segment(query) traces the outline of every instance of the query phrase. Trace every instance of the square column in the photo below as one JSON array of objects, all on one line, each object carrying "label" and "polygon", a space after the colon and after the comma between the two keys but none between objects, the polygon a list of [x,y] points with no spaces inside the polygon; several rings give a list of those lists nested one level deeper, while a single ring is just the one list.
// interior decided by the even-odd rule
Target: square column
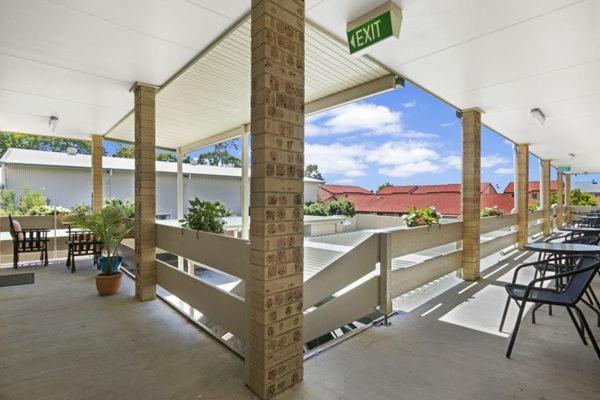
[{"label": "square column", "polygon": [[571,217],[572,219],[571,210],[571,175],[569,174],[565,174],[565,197],[566,219],[566,223],[569,224],[572,222]]},{"label": "square column", "polygon": [[556,227],[559,228],[563,226],[564,201],[563,188],[563,173],[559,172],[557,174],[557,205],[556,209],[557,213],[556,218]]},{"label": "square column", "polygon": [[97,212],[101,210],[103,206],[103,139],[102,135],[93,134],[92,139],[91,159],[92,163],[91,167],[92,181],[92,211]]},{"label": "square column", "polygon": [[481,110],[473,108],[463,111],[462,124],[462,218],[463,223],[462,252],[462,275],[465,280],[471,281],[480,279],[480,205],[481,141]]},{"label": "square column", "polygon": [[552,228],[550,196],[551,187],[550,160],[540,160],[540,175],[541,179],[540,186],[540,202],[543,220],[542,231],[544,236],[550,236]]},{"label": "square column", "polygon": [[248,144],[249,127],[245,124],[241,129],[241,159],[242,163],[241,180],[241,217],[242,221],[241,226],[241,237],[246,240],[249,239],[249,230],[250,218],[249,214],[250,198],[249,162],[249,142]]},{"label": "square column", "polygon": [[156,299],[155,233],[156,204],[155,139],[155,103],[156,87],[136,82],[132,89],[134,93],[135,143],[135,237],[136,271],[136,298],[141,301]]},{"label": "square column", "polygon": [[517,242],[517,247],[521,250],[523,250],[523,246],[527,243],[528,235],[528,197],[529,175],[529,144],[518,144],[517,147],[518,151],[517,158],[517,179],[516,186],[518,187],[517,192],[517,217],[518,221]]},{"label": "square column", "polygon": [[251,76],[252,80],[251,109],[251,159],[250,230],[251,266],[246,288],[246,302],[248,309],[248,322],[246,350],[246,381],[251,390],[264,400],[303,380],[303,180],[304,156],[304,0],[252,0],[251,17]]}]

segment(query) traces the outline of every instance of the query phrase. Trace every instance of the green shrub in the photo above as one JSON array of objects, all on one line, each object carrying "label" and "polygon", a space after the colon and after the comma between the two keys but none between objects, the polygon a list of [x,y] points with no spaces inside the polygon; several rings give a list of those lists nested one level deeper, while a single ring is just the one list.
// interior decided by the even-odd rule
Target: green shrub
[{"label": "green shrub", "polygon": [[91,207],[89,204],[83,203],[79,203],[72,207],[71,211],[71,215],[83,215],[90,214],[91,212]]},{"label": "green shrub", "polygon": [[60,206],[51,206],[46,205],[42,206],[34,207],[28,210],[27,215],[34,216],[39,216],[54,215],[55,213],[58,215],[66,215],[71,213],[70,209]]},{"label": "green shrub", "polygon": [[32,190],[27,186],[25,186],[22,191],[19,197],[19,201],[18,210],[22,215],[29,215],[30,211],[35,208],[42,207],[47,205],[48,201],[45,195],[39,190]]},{"label": "green shrub", "polygon": [[351,201],[344,199],[337,200],[333,200],[325,202],[307,202],[304,206],[304,215],[320,216],[343,215],[349,217],[353,217],[356,213],[354,205]]},{"label": "green shrub", "polygon": [[0,192],[0,215],[14,214],[17,208],[16,201],[16,195],[12,189],[2,189]]},{"label": "green shrub", "polygon": [[411,209],[406,216],[404,216],[407,226],[411,227],[422,226],[430,226],[439,224],[442,217],[440,213],[439,214],[433,205],[432,207],[420,209]]},{"label": "green shrub", "polygon": [[587,192],[583,192],[579,189],[572,190],[570,195],[571,197],[571,204],[575,206],[597,206],[597,202],[594,196]]},{"label": "green shrub", "polygon": [[500,216],[504,215],[503,214],[502,210],[497,206],[493,206],[495,207],[485,207],[485,208],[481,210],[481,217]]},{"label": "green shrub", "polygon": [[127,199],[123,201],[119,199],[115,198],[110,198],[105,200],[103,208],[110,207],[121,207],[129,219],[135,219],[135,207],[134,203],[128,200]]},{"label": "green shrub", "polygon": [[225,224],[224,217],[234,215],[220,202],[216,202],[204,201],[197,197],[194,199],[189,201],[190,206],[182,221],[182,226],[190,229],[216,233],[223,233]]}]

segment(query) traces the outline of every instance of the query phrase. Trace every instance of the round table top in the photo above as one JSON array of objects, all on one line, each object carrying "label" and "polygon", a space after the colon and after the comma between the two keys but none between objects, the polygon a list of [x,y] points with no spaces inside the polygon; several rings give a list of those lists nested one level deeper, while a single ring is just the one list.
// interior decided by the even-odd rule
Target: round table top
[{"label": "round table top", "polygon": [[570,232],[593,233],[600,233],[600,227],[562,227],[558,229],[561,231]]},{"label": "round table top", "polygon": [[600,246],[590,245],[585,244],[565,243],[528,243],[524,245],[525,249],[532,251],[551,253],[562,254],[600,254]]}]

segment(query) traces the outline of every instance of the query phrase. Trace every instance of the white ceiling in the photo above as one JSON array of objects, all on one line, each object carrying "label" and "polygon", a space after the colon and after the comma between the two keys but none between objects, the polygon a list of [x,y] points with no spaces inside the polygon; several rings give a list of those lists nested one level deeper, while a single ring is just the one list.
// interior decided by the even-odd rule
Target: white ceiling
[{"label": "white ceiling", "polygon": [[[600,172],[600,162],[596,154],[600,140],[597,130],[600,120],[600,0],[406,0],[397,2],[403,10],[404,18],[399,39],[381,43],[368,54],[399,74],[459,108],[478,106],[484,110],[483,123],[514,141],[531,143],[531,151],[542,157],[556,160],[554,164],[573,163],[576,172]],[[2,31],[0,35],[0,129],[50,134],[47,124],[49,115],[56,114],[61,118],[56,135],[86,137],[91,133],[104,133],[131,110],[132,98],[128,90],[135,80],[161,85],[248,12],[250,0],[0,0]],[[307,0],[307,17],[341,39],[345,38],[345,23],[384,2],[379,0]],[[540,125],[528,114],[532,107],[540,107],[547,116],[546,124]],[[311,75],[307,60],[307,87]],[[576,154],[573,162],[569,161],[568,153]]]}]

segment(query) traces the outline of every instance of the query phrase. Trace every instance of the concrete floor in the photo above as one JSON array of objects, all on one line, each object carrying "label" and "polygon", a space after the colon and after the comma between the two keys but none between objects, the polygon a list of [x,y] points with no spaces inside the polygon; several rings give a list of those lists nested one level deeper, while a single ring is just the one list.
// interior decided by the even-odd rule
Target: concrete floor
[{"label": "concrete floor", "polygon": [[[600,399],[600,364],[591,347],[583,346],[564,310],[557,310],[551,318],[544,309],[538,313],[538,325],[532,325],[526,316],[511,360],[504,358],[508,333],[498,333],[497,326],[505,297],[502,285],[512,277],[510,270],[529,256],[517,253],[509,260],[504,260],[486,269],[483,280],[474,285],[460,281],[411,311],[392,317],[392,326],[371,328],[313,357],[305,363],[305,382],[279,396],[277,400],[378,399],[474,399],[579,399]],[[27,267],[19,271],[36,271],[36,283],[32,285],[0,288],[0,400],[23,399],[256,399],[243,385],[243,361],[191,324],[161,301],[141,303],[134,301],[132,281],[124,278],[121,294],[106,299],[96,296],[93,278],[95,271],[80,261],[77,273],[72,275],[61,265],[52,265],[47,268]],[[589,314],[597,339],[600,333],[594,318]],[[512,327],[514,311],[506,326]],[[13,272],[0,268],[0,274]],[[600,283],[594,284],[600,294]]]},{"label": "concrete floor", "polygon": [[[76,274],[69,273],[63,265],[52,264],[46,268],[36,267],[21,267],[18,272],[35,271],[35,284],[0,288],[0,400],[46,400],[139,399],[148,400],[203,399],[255,399],[244,385],[243,361],[222,345],[192,325],[161,301],[139,303],[133,299],[134,288],[131,280],[124,276],[121,294],[103,299],[97,295],[94,280],[95,271],[86,261],[79,261]],[[13,269],[0,269],[0,274],[13,273]]]},{"label": "concrete floor", "polygon": [[[508,336],[516,318],[516,307],[512,307],[504,333],[500,333],[497,329],[506,296],[502,285],[511,280],[514,266],[531,258],[528,254],[514,253],[512,257],[490,267],[481,274],[486,277],[476,284],[461,282],[408,313],[403,313],[393,317],[391,326],[371,328],[305,362],[305,379],[303,383],[279,396],[278,400],[304,399],[337,400],[347,399],[408,400],[418,399],[475,400],[531,399],[535,400],[600,399],[600,362],[591,347],[582,344],[565,310],[554,310],[554,316],[548,316],[547,307],[538,311],[537,325],[531,324],[528,313],[522,323],[511,360],[505,358]],[[600,340],[600,330],[597,326],[595,316],[586,312],[596,338]],[[594,288],[600,293],[600,279],[595,279]]]}]

